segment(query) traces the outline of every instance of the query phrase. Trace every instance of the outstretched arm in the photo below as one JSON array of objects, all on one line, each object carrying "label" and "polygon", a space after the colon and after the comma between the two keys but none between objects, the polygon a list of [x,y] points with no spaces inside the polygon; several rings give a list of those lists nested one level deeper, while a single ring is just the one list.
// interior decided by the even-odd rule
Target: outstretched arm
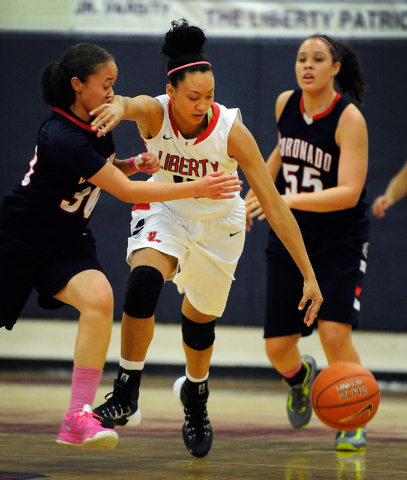
[{"label": "outstretched arm", "polygon": [[157,202],[173,200],[184,198],[190,198],[203,196],[214,200],[221,199],[228,199],[235,198],[233,192],[240,191],[242,182],[236,175],[224,175],[224,171],[212,172],[199,180],[191,182],[171,183],[164,183],[140,181],[132,181],[126,177],[124,173],[110,163],[106,163],[96,174],[88,179],[91,183],[110,193],[124,202],[133,203],[142,203]]},{"label": "outstretched arm", "polygon": [[299,309],[303,309],[306,305],[307,301],[311,299],[311,303],[306,312],[304,320],[307,325],[311,325],[316,317],[323,300],[318,284],[305,247],[299,227],[292,213],[279,194],[276,188],[269,170],[262,157],[256,142],[250,132],[239,120],[235,121],[228,138],[228,153],[237,160],[245,175],[255,195],[259,201],[266,217],[275,232],[289,252],[303,275],[304,283],[303,296],[299,304]]},{"label": "outstretched arm", "polygon": [[140,133],[146,138],[154,137],[159,131],[161,127],[163,119],[163,107],[156,99],[145,95],[141,95],[133,98],[115,95],[112,101],[101,105],[89,113],[94,118],[91,124],[92,130],[96,131],[98,138],[110,131],[122,120],[129,120],[137,122]]}]

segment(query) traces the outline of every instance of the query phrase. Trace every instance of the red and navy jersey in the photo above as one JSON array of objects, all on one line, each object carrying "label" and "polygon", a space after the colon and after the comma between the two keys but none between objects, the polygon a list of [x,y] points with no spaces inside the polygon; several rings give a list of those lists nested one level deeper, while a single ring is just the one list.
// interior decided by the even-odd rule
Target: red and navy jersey
[{"label": "red and navy jersey", "polygon": [[115,156],[114,142],[110,133],[99,138],[89,125],[78,118],[71,111],[67,112],[56,108],[40,128],[34,155],[29,164],[29,169],[22,181],[10,194],[6,195],[1,206],[0,219],[18,236],[34,242],[63,241],[83,233],[86,229],[91,214],[100,194],[100,189],[87,181],[108,162],[112,163]]},{"label": "red and navy jersey", "polygon": [[[340,117],[350,102],[338,93],[329,109],[311,118],[306,115],[303,105],[302,90],[296,90],[289,98],[279,119],[278,124],[280,135],[280,151],[282,166],[276,181],[277,188],[281,194],[309,193],[338,186],[338,172],[340,156],[340,149],[335,140],[335,135]],[[368,206],[365,200],[365,190],[363,190],[357,205],[352,208],[330,212],[315,212],[292,210],[303,234],[305,243],[320,245],[325,239],[336,236],[339,227],[344,236],[360,224],[363,237],[366,233],[368,221],[366,214]]]}]

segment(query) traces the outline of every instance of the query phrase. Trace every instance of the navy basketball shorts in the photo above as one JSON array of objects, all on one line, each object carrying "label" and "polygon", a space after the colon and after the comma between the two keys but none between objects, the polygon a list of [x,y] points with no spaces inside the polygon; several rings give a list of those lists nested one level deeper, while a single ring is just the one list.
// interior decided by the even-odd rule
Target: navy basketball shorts
[{"label": "navy basketball shorts", "polygon": [[[350,324],[353,329],[357,328],[358,316],[361,298],[362,283],[366,270],[368,242],[361,242],[354,245],[343,245],[321,255],[309,255],[324,300],[318,314],[318,319],[341,323]],[[268,338],[298,334],[308,336],[317,325],[317,321],[310,327],[304,324],[306,309],[298,310],[298,306],[303,294],[303,278],[297,266],[287,251],[272,251],[268,249],[266,253],[267,263],[267,281],[264,338]]]},{"label": "navy basketball shorts", "polygon": [[38,304],[44,308],[57,308],[65,304],[52,297],[57,293],[68,283],[70,279],[80,272],[91,269],[104,272],[97,258],[95,242],[90,231],[69,241],[58,244],[31,244],[29,237],[25,241],[4,231],[0,231],[0,326],[5,326],[10,331],[18,319],[33,289],[39,293]]}]

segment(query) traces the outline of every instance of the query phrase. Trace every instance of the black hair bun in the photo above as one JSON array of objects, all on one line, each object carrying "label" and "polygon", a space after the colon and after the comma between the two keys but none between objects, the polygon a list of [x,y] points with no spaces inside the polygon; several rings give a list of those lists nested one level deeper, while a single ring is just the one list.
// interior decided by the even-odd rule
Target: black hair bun
[{"label": "black hair bun", "polygon": [[203,46],[207,39],[202,29],[196,26],[189,25],[188,20],[182,19],[179,21],[172,21],[171,23],[172,27],[166,34],[164,43],[162,44],[161,53],[169,58],[178,57],[187,54],[203,54]]}]

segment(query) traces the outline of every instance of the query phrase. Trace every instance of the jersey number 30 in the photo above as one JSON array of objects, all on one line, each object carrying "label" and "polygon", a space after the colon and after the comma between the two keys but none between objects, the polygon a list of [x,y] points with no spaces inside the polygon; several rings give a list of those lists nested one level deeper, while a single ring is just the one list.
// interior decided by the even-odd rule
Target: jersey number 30
[{"label": "jersey number 30", "polygon": [[98,199],[101,192],[100,188],[98,186],[92,190],[92,187],[89,186],[80,192],[76,192],[73,197],[72,201],[62,200],[60,205],[61,209],[70,213],[74,213],[80,208],[84,201],[86,201],[83,212],[83,216],[86,220],[90,216],[96,204]]}]

